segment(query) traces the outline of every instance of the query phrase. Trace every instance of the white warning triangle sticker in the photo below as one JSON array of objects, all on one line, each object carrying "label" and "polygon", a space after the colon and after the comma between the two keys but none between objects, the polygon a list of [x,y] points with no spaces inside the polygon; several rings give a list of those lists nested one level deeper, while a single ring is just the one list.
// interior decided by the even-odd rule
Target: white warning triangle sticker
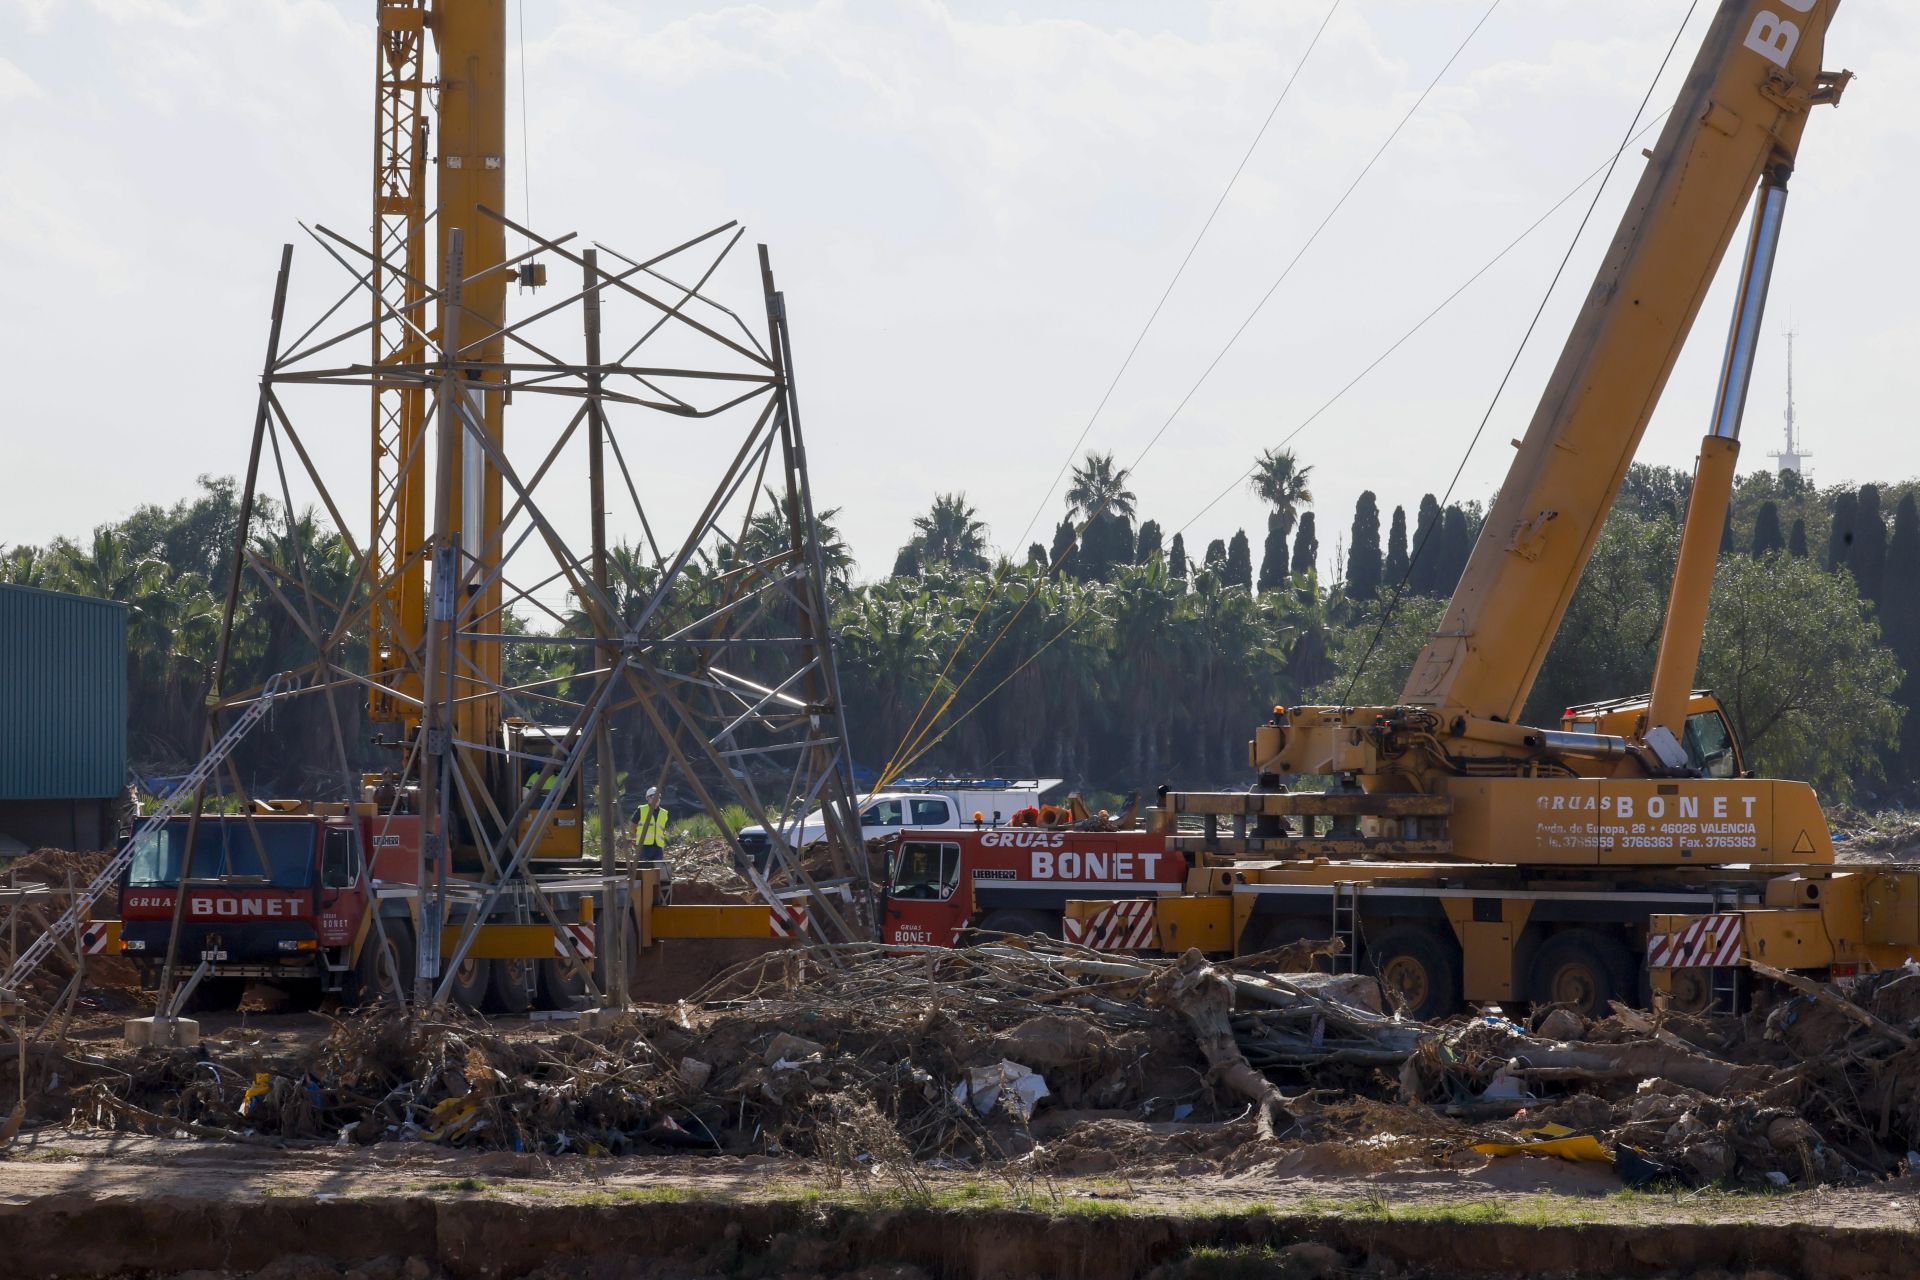
[{"label": "white warning triangle sticker", "polygon": [[1791,851],[1797,854],[1812,854],[1815,850],[1808,830],[1803,828],[1793,846]]}]

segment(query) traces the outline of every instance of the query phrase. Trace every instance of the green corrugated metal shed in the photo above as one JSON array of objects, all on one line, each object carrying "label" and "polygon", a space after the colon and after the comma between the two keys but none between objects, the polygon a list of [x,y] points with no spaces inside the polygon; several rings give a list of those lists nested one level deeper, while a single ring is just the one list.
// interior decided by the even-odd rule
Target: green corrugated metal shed
[{"label": "green corrugated metal shed", "polygon": [[127,781],[127,607],[119,602],[0,584],[0,799],[88,799],[117,796]]}]

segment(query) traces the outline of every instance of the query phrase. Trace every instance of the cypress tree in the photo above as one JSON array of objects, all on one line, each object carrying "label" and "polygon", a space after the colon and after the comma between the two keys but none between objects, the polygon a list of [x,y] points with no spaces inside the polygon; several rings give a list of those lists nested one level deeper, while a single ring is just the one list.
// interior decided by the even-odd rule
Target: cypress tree
[{"label": "cypress tree", "polygon": [[1803,517],[1796,517],[1791,528],[1788,545],[1790,555],[1805,560],[1809,555],[1806,525]]},{"label": "cypress tree", "polygon": [[1093,517],[1082,531],[1078,553],[1078,576],[1086,580],[1108,580],[1116,566],[1133,563],[1135,541],[1130,521],[1109,511]]},{"label": "cypress tree", "polygon": [[1210,541],[1205,551],[1202,565],[1203,571],[1210,571],[1218,574],[1224,569],[1226,561],[1226,544],[1224,540],[1216,539]]},{"label": "cypress tree", "polygon": [[1289,575],[1289,558],[1288,535],[1291,518],[1285,519],[1276,514],[1269,514],[1258,580],[1258,589],[1263,592],[1277,589],[1285,585]]},{"label": "cypress tree", "polygon": [[900,548],[896,557],[891,577],[917,576],[921,573],[920,544],[916,539]]},{"label": "cypress tree", "polygon": [[1854,523],[1855,536],[1848,562],[1863,598],[1879,603],[1882,599],[1887,556],[1886,529],[1881,510],[1881,497],[1878,486],[1870,483],[1861,486],[1857,496]]},{"label": "cypress tree", "polygon": [[1372,599],[1377,594],[1382,580],[1383,566],[1380,538],[1380,522],[1377,498],[1373,490],[1362,491],[1357,501],[1352,524],[1347,559],[1347,594],[1355,599]]},{"label": "cypress tree", "polygon": [[1169,555],[1169,572],[1173,578],[1184,583],[1188,579],[1189,568],[1183,535],[1176,531],[1171,541]]},{"label": "cypress tree", "polygon": [[1237,530],[1228,544],[1223,577],[1224,584],[1251,590],[1253,585],[1250,546],[1245,530]]},{"label": "cypress tree", "polygon": [[1767,499],[1758,509],[1749,553],[1755,558],[1784,550],[1786,545],[1782,531],[1777,503]]},{"label": "cypress tree", "polygon": [[1077,577],[1077,554],[1074,548],[1076,540],[1075,530],[1071,519],[1063,519],[1057,527],[1047,561],[1059,573]]},{"label": "cypress tree", "polygon": [[1851,564],[1851,551],[1854,538],[1854,523],[1857,506],[1857,494],[1850,490],[1841,490],[1835,493],[1832,503],[1832,520],[1825,562],[1828,572],[1835,572]]},{"label": "cypress tree", "polygon": [[1457,503],[1446,508],[1437,541],[1441,552],[1436,565],[1437,580],[1435,593],[1450,595],[1457,586],[1472,550],[1472,536],[1465,511]]},{"label": "cypress tree", "polygon": [[1441,576],[1437,569],[1440,548],[1438,544],[1441,521],[1441,512],[1434,494],[1429,493],[1422,496],[1419,506],[1415,534],[1410,551],[1411,569],[1410,590],[1415,595],[1438,595],[1437,585]]},{"label": "cypress tree", "polygon": [[1906,709],[1900,737],[1909,782],[1920,776],[1920,512],[1913,490],[1909,490],[1897,505],[1886,556],[1882,611],[1883,636],[1906,675],[1896,695]]},{"label": "cypress tree", "polygon": [[1383,583],[1390,589],[1398,588],[1407,577],[1409,565],[1409,553],[1406,514],[1403,506],[1396,505],[1391,520],[1386,553],[1383,568]]},{"label": "cypress tree", "polygon": [[1162,551],[1162,530],[1157,521],[1150,519],[1141,522],[1134,557],[1135,564],[1144,564],[1151,560],[1152,556]]},{"label": "cypress tree", "polygon": [[1299,516],[1291,563],[1291,571],[1295,574],[1312,573],[1317,575],[1317,561],[1319,549],[1315,528],[1315,515],[1309,510]]}]

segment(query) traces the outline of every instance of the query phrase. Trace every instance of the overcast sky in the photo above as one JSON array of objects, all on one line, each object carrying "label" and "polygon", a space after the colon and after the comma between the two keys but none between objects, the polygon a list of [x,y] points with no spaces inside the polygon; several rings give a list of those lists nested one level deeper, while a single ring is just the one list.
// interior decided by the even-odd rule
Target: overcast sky
[{"label": "overcast sky", "polygon": [[[734,217],[749,235],[725,293],[748,314],[759,305],[748,256],[764,240],[788,298],[816,492],[839,516],[866,576],[882,575],[934,491],[963,489],[1009,554],[1048,537],[1061,509],[1047,488],[1328,8],[1328,0],[827,0],[743,5],[511,0],[509,62],[511,211],[642,254]],[[196,474],[242,470],[278,244],[297,237],[294,319],[302,329],[347,281],[295,225],[316,220],[363,239],[368,219],[373,0],[0,0],[1,430],[10,449],[0,543],[37,542],[190,493]],[[1087,442],[1134,464],[1140,511],[1200,547],[1262,518],[1238,477],[1514,237],[1602,165],[1621,138],[1689,0],[1502,0],[1418,112],[1184,408],[1174,409],[1476,21],[1488,0],[1345,0]],[[1785,395],[1784,330],[1795,325],[1798,412],[1820,483],[1907,478],[1920,469],[1915,423],[1920,6],[1848,0],[1831,27],[1826,63],[1858,73],[1839,110],[1819,110],[1802,146],[1748,417],[1743,470],[1770,466]],[[1588,187],[1300,434],[1329,559],[1362,487],[1378,491],[1384,512],[1445,488],[1591,195]],[[1641,163],[1631,148],[1455,494],[1483,501],[1497,485]],[[1641,450],[1641,459],[1688,467],[1710,409],[1737,250],[1728,262]],[[656,419],[629,436],[662,525],[685,520],[733,448],[720,432]],[[365,401],[341,392],[307,427],[337,489],[365,513]],[[1695,15],[1651,110],[1667,106],[1713,4]]]}]

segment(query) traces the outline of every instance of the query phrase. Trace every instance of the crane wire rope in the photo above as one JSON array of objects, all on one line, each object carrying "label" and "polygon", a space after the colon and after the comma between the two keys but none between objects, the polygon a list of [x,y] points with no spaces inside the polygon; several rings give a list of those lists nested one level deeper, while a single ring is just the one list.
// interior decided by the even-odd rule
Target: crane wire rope
[{"label": "crane wire rope", "polygon": [[[1160,439],[1170,424],[1231,349],[1315,241],[1385,153],[1500,4],[1501,0],[1492,0],[1480,16],[1303,243],[1165,421],[1124,474],[1132,474]],[[1023,599],[964,675],[956,682],[947,682],[947,676],[992,599],[991,587],[966,627],[891,758],[876,780],[875,791],[882,788],[913,760],[918,759],[951,732],[952,725],[929,742],[925,740],[1039,593],[1031,592]],[[1049,573],[1056,571],[1084,532],[1102,512],[1096,511],[1083,521],[1049,567]],[[1068,621],[1065,628],[1015,669],[1015,675],[1083,618],[1085,610]],[[944,682],[951,684],[946,694],[930,717],[925,715]],[[992,585],[996,589],[1003,575],[997,571]],[[1005,685],[1004,679],[986,697]]]},{"label": "crane wire rope", "polygon": [[[1477,425],[1438,505],[1443,516],[1457,485],[1547,307],[1617,167],[1620,157],[1631,143],[1654,92],[1700,2],[1692,0],[1653,76],[1649,81],[1621,142],[1579,223]],[[1438,518],[1431,523],[1408,558],[1408,562],[1349,680],[1341,702],[1348,704],[1400,602],[1414,566],[1442,522]]]},{"label": "crane wire rope", "polygon": [[[1284,448],[1300,435],[1471,286],[1529,237],[1591,182],[1608,170],[1612,160],[1604,160],[1429,311],[1282,438],[1275,447]],[[1248,469],[1191,516],[1174,533],[1183,534],[1220,502],[1253,477],[1258,470],[1258,464]],[[1628,142],[1629,147],[1658,125],[1669,113],[1663,110],[1639,130]]]},{"label": "crane wire rope", "polygon": [[[1294,438],[1443,311],[1470,287],[1598,176],[1610,172],[1619,155],[1663,121],[1668,112],[1663,110],[1632,134],[1623,145],[1560,198],[1365,367],[1280,443],[1284,444]],[[1079,625],[1093,606],[1090,601],[991,689],[960,712],[941,733],[916,751],[901,767],[909,767],[946,738],[958,725],[1036,661],[1042,654]],[[1177,531],[1181,533],[1254,473],[1251,468]]]},{"label": "crane wire rope", "polygon": [[[1078,435],[1014,545],[1025,542],[1071,466],[1074,457],[1092,429],[1196,253],[1344,0],[1332,0],[1308,43],[1212,207]],[[921,723],[941,684],[945,681],[992,599],[991,589],[956,642],[934,685],[921,704],[903,736],[902,745],[922,732]],[[996,568],[993,585],[996,590],[1005,577],[1005,565]],[[891,777],[893,758],[881,772],[879,786]],[[1077,543],[1085,525],[1075,531],[1067,550]],[[951,699],[932,715],[935,722],[951,703]]]}]

